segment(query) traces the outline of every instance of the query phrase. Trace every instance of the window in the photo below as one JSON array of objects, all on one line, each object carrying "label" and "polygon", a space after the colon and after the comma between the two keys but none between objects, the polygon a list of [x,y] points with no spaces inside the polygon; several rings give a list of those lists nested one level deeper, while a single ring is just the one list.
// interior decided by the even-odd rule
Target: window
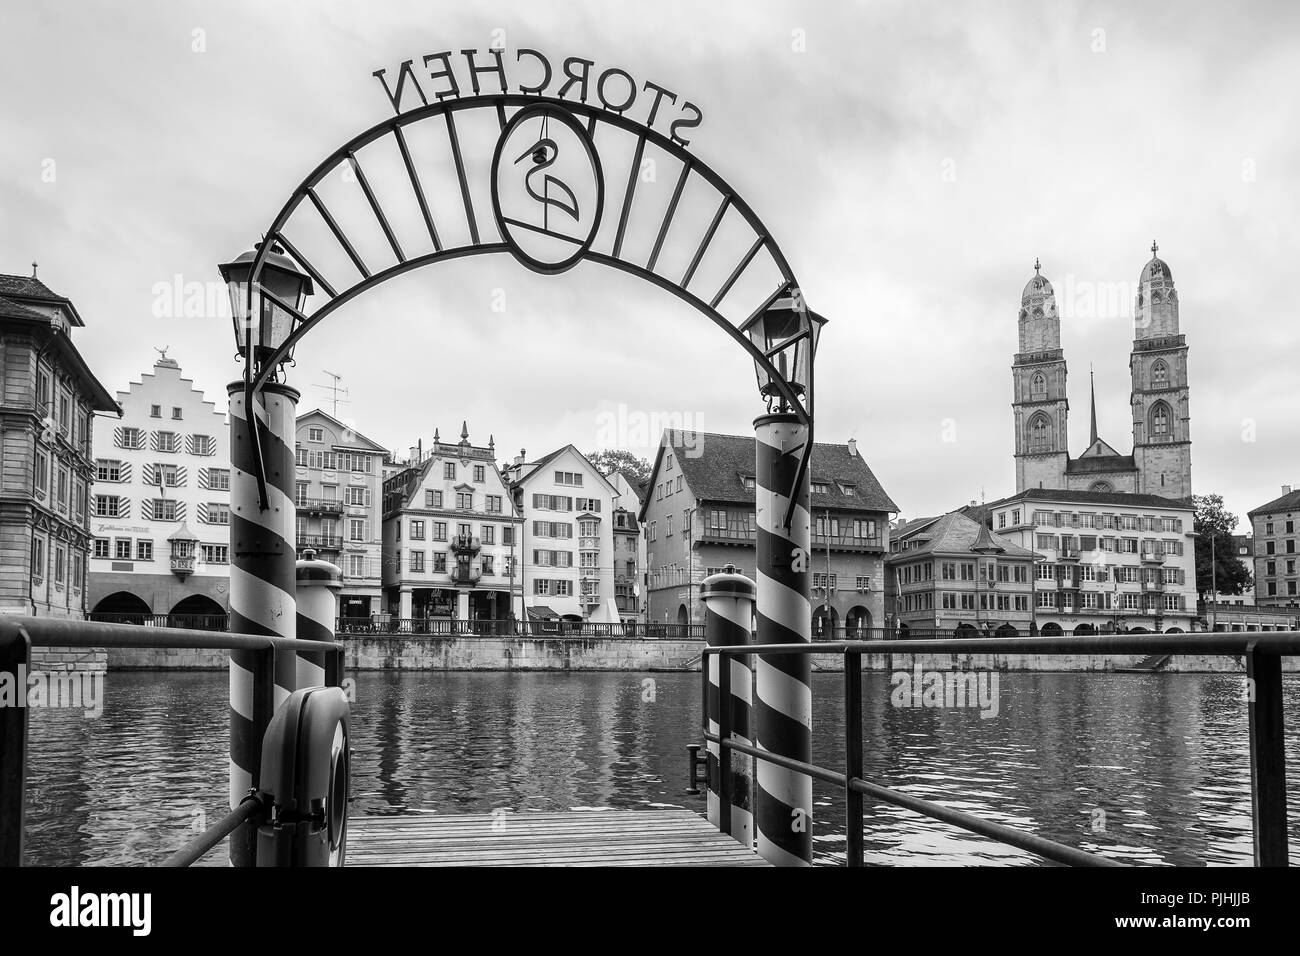
[{"label": "window", "polygon": [[539,595],[548,595],[552,592],[550,588],[551,581],[547,579],[538,579],[534,578],[534,594]]},{"label": "window", "polygon": [[410,571],[413,573],[423,573],[425,569],[425,552],[416,550],[410,551]]},{"label": "window", "polygon": [[1164,387],[1168,382],[1168,366],[1162,361],[1157,361],[1152,367],[1151,374],[1152,386],[1157,388]]},{"label": "window", "polygon": [[458,536],[467,537],[472,537],[472,525],[468,523],[457,523],[457,532]]},{"label": "window", "polygon": [[359,578],[366,577],[366,555],[349,555],[348,570],[349,577],[354,578]]},{"label": "window", "polygon": [[346,490],[346,503],[350,506],[366,506],[369,502],[369,490],[364,487],[354,486],[349,486]]},{"label": "window", "polygon": [[337,470],[338,460],[339,456],[332,451],[317,452],[320,460],[318,466],[324,470],[331,471]]},{"label": "window", "polygon": [[481,465],[475,465],[473,468],[473,481],[476,482],[481,483],[485,481],[485,466]]},{"label": "window", "polygon": [[81,554],[74,554],[73,559],[73,572],[72,587],[75,589],[81,589],[83,582],[84,559]]},{"label": "window", "polygon": [[511,526],[503,526],[502,531],[502,539],[501,543],[508,546],[514,544],[514,528]]},{"label": "window", "polygon": [[411,520],[410,525],[410,532],[409,536],[411,540],[425,540],[425,521],[421,520]]},{"label": "window", "polygon": [[308,441],[315,443],[322,443],[324,440],[324,432],[322,427],[309,427],[308,432]]},{"label": "window", "polygon": [[816,494],[828,494],[830,489],[829,483],[825,482],[819,482],[815,481],[811,483],[811,493]]},{"label": "window", "polygon": [[99,559],[107,559],[110,555],[110,541],[106,538],[95,538],[93,541],[93,546],[92,557]]},{"label": "window", "polygon": [[1030,391],[1032,399],[1038,400],[1046,397],[1046,377],[1041,373],[1036,373],[1032,378]]},{"label": "window", "polygon": [[561,471],[555,471],[555,484],[562,485],[580,487],[583,485],[583,475],[580,473]]},{"label": "window", "polygon": [[349,541],[360,542],[365,540],[365,529],[366,523],[364,519],[348,519]]},{"label": "window", "polygon": [[56,499],[57,506],[60,511],[66,512],[68,500],[68,473],[65,469],[61,467],[58,473]]},{"label": "window", "polygon": [[432,541],[447,541],[447,522],[443,521],[432,521]]},{"label": "window", "polygon": [[501,495],[485,495],[485,510],[489,513],[502,513],[503,507],[503,500]]},{"label": "window", "polygon": [[214,437],[207,435],[201,435],[197,434],[191,436],[192,453],[199,456],[211,456],[216,454],[216,443]]},{"label": "window", "polygon": [[206,508],[207,512],[207,519],[208,523],[218,525],[229,525],[231,514],[229,505],[224,503],[208,503]]},{"label": "window", "polygon": [[1046,452],[1051,450],[1052,442],[1050,421],[1046,415],[1038,414],[1033,417],[1029,425],[1029,440],[1030,452]]},{"label": "window", "polygon": [[1152,436],[1159,438],[1170,436],[1170,419],[1168,406],[1162,402],[1157,404],[1153,410],[1151,420],[1152,424],[1151,429]]},{"label": "window", "polygon": [[150,405],[150,416],[154,418],[162,418],[161,406],[156,404]]},{"label": "window", "polygon": [[142,429],[131,427],[123,427],[120,431],[119,447],[134,449],[142,448],[144,445],[144,435]]},{"label": "window", "polygon": [[442,491],[425,490],[425,508],[442,508]]},{"label": "window", "polygon": [[206,564],[229,564],[229,550],[227,545],[213,544],[202,544],[200,547],[200,557],[202,562]]},{"label": "window", "polygon": [[148,539],[136,539],[136,560],[145,561],[153,561],[153,541]]},{"label": "window", "polygon": [[122,462],[119,460],[96,459],[96,473],[95,477],[97,481],[112,482],[118,482],[122,480]]},{"label": "window", "polygon": [[128,538],[117,538],[115,541],[115,558],[118,560],[131,560],[132,550],[132,539]]},{"label": "window", "polygon": [[171,499],[152,499],[151,515],[153,520],[162,521],[174,521],[178,520],[177,500]]},{"label": "window", "polygon": [[177,452],[180,450],[179,433],[168,431],[160,431],[156,432],[157,450],[165,452]]},{"label": "window", "polygon": [[177,465],[157,463],[151,466],[149,472],[146,476],[146,484],[157,486],[176,487],[180,486],[180,472]]},{"label": "window", "polygon": [[481,560],[481,567],[483,575],[494,575],[494,569],[493,556],[489,555],[484,555]]},{"label": "window", "polygon": [[295,483],[295,505],[300,508],[306,507],[309,500],[308,493],[309,483],[300,481]]},{"label": "window", "polygon": [[230,486],[230,471],[226,469],[212,468],[207,470],[207,486],[209,490],[229,490]]},{"label": "window", "polygon": [[456,492],[456,506],[457,510],[473,510],[473,492]]},{"label": "window", "polygon": [[35,456],[35,467],[34,484],[37,495],[43,499],[48,489],[49,461],[48,456],[41,452],[37,452]]},{"label": "window", "polygon": [[95,495],[95,501],[94,514],[98,517],[122,517],[119,496],[99,495]]},{"label": "window", "polygon": [[495,544],[495,525],[484,524],[481,528],[481,532],[482,544],[491,545]]},{"label": "window", "polygon": [[454,462],[448,462],[444,464],[444,480],[455,480],[456,476],[456,466]]},{"label": "window", "polygon": [[446,573],[446,552],[434,552],[433,557],[433,571],[436,573]]}]

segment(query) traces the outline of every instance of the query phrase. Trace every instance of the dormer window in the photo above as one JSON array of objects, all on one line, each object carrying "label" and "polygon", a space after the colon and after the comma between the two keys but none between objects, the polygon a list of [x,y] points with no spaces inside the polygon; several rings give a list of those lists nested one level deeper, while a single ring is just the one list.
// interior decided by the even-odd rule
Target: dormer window
[{"label": "dormer window", "polygon": [[823,482],[817,482],[815,481],[811,483],[811,492],[815,494],[829,494],[830,490],[829,483]]},{"label": "dormer window", "polygon": [[840,491],[847,497],[857,497],[857,490],[855,485],[840,483]]},{"label": "dormer window", "polygon": [[755,476],[743,476],[742,480],[744,487],[748,490],[755,490],[756,485]]}]

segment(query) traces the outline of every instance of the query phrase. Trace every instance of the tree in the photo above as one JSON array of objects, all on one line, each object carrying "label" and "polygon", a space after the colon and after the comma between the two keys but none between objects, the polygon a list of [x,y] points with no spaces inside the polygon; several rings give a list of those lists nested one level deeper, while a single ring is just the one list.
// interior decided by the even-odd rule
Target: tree
[{"label": "tree", "polygon": [[606,449],[601,451],[587,454],[586,457],[606,476],[612,475],[617,470],[622,470],[633,482],[642,483],[649,480],[652,468],[648,461],[622,449]]},{"label": "tree", "polygon": [[1194,529],[1198,536],[1195,540],[1196,588],[1201,600],[1213,599],[1215,587],[1219,593],[1238,595],[1253,585],[1252,571],[1237,557],[1233,537],[1238,521],[1237,516],[1225,510],[1222,496],[1218,494],[1192,496],[1195,509]]}]

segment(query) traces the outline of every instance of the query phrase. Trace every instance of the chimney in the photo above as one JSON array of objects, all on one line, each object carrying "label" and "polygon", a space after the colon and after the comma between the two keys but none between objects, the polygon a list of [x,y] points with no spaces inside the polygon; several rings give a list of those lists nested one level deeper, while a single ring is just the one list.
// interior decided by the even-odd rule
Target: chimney
[{"label": "chimney", "polygon": [[858,454],[856,439],[850,438],[847,443],[848,448],[850,455],[856,457]]},{"label": "chimney", "polygon": [[1292,486],[1289,484],[1283,484],[1282,487],[1282,491],[1284,495],[1292,493]]},{"label": "chimney", "polygon": [[411,463],[418,463],[418,451],[417,446],[409,446],[408,453],[408,461]]},{"label": "chimney", "polygon": [[526,460],[526,450],[521,447],[519,455],[515,459],[514,464],[517,466],[522,466]]}]

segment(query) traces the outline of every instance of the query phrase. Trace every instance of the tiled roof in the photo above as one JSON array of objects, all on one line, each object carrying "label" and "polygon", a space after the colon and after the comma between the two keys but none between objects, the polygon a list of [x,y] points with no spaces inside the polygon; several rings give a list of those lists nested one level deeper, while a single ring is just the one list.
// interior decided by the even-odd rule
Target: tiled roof
[{"label": "tiled roof", "polygon": [[49,322],[49,316],[7,298],[0,297],[0,317],[36,321]]},{"label": "tiled roof", "polygon": [[1118,492],[1100,492],[1057,489],[1031,488],[991,503],[987,507],[991,509],[1006,504],[1024,500],[1082,504],[1190,510],[1193,506],[1189,500],[1169,498],[1155,495]]},{"label": "tiled roof", "polygon": [[982,547],[997,549],[996,553],[1008,557],[1033,558],[1033,552],[1016,544],[1005,538],[992,532],[976,521],[959,512],[953,512],[940,518],[931,526],[920,531],[918,535],[928,538],[925,543],[912,546],[891,555],[889,561],[909,560],[920,554],[956,554],[975,553],[972,549],[977,543]]},{"label": "tiled roof", "polygon": [[0,274],[0,295],[9,295],[27,298],[42,299],[47,299],[55,301],[63,301],[64,297],[53,292],[38,279],[30,276],[24,276]]},{"label": "tiled roof", "polygon": [[1066,474],[1086,474],[1106,472],[1137,471],[1137,467],[1133,455],[1098,455],[1100,456],[1067,459]]},{"label": "tiled roof", "polygon": [[1248,512],[1248,517],[1257,514],[1273,513],[1300,509],[1300,490],[1295,490]]},{"label": "tiled roof", "polygon": [[[753,503],[755,491],[745,486],[745,478],[754,476],[756,451],[754,437],[704,433],[682,433],[670,431],[665,433],[665,440],[677,450],[675,456],[697,501]],[[847,445],[815,443],[811,463],[811,481],[829,483],[829,492],[812,494],[812,506],[897,513],[899,509],[885,491],[863,458],[850,452]],[[657,476],[664,455],[662,442],[651,481]],[[845,495],[841,484],[853,485],[857,493],[853,496]]]}]

